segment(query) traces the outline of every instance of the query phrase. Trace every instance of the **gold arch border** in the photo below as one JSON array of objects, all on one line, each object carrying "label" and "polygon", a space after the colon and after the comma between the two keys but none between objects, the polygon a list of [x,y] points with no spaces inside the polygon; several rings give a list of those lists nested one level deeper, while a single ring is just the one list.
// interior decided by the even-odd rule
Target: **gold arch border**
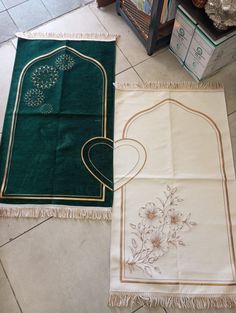
[{"label": "gold arch border", "polygon": [[[179,285],[220,286],[232,286],[236,285],[236,261],[235,254],[234,241],[232,227],[232,222],[230,212],[229,198],[227,181],[227,177],[226,173],[222,137],[221,132],[215,121],[208,115],[200,111],[191,108],[172,98],[168,98],[163,100],[151,107],[147,109],[142,110],[133,115],[126,123],[123,129],[122,136],[123,139],[126,138],[128,130],[132,123],[138,118],[142,115],[146,113],[154,110],[158,107],[167,103],[171,102],[176,105],[180,107],[186,111],[205,119],[215,132],[218,146],[220,166],[220,170],[222,175],[222,185],[224,201],[226,205],[226,217],[227,231],[229,246],[231,263],[233,276],[233,280],[229,282],[219,283],[214,283],[193,281],[189,282],[185,280],[186,281],[172,281],[164,282],[159,280],[155,281],[145,280],[124,279],[123,275],[125,268],[125,263],[123,264],[123,256],[125,252],[125,243],[123,248],[122,249],[123,240],[125,242],[125,233],[124,229],[125,221],[125,217],[124,213],[125,209],[125,190],[126,186],[121,188],[121,206],[120,210],[121,214],[120,225],[120,282],[125,283],[135,283],[156,284],[175,285]],[[123,236],[123,231],[124,233],[124,239]]]},{"label": "gold arch border", "polygon": [[22,70],[20,75],[18,84],[17,89],[16,98],[13,112],[13,116],[11,124],[10,135],[10,139],[8,144],[7,155],[6,159],[4,172],[3,179],[0,192],[0,198],[23,199],[34,199],[53,200],[51,199],[60,200],[73,200],[94,201],[98,201],[103,202],[105,199],[105,195],[106,189],[104,185],[100,185],[100,196],[82,196],[73,197],[65,195],[59,195],[55,196],[49,195],[43,195],[39,196],[33,195],[4,195],[5,191],[7,187],[9,170],[12,156],[12,152],[14,143],[14,136],[16,127],[17,119],[17,114],[19,107],[21,95],[21,91],[23,83],[27,70],[39,60],[43,60],[49,57],[54,55],[58,52],[62,50],[67,49],[71,52],[78,56],[82,59],[94,64],[97,68],[101,71],[103,79],[103,96],[102,101],[103,105],[102,116],[103,117],[102,132],[103,137],[107,138],[107,98],[108,82],[106,70],[100,62],[93,58],[85,55],[73,48],[64,45],[55,49],[50,52],[35,58],[27,63]]}]

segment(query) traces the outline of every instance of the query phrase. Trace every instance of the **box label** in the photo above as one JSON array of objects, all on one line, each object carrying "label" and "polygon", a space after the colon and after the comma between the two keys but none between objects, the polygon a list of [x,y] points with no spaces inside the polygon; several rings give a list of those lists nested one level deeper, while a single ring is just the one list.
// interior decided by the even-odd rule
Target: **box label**
[{"label": "box label", "polygon": [[177,56],[179,58],[183,61],[185,60],[187,54],[192,38],[196,25],[194,25],[178,8],[175,21],[171,39],[170,46],[171,49]]}]

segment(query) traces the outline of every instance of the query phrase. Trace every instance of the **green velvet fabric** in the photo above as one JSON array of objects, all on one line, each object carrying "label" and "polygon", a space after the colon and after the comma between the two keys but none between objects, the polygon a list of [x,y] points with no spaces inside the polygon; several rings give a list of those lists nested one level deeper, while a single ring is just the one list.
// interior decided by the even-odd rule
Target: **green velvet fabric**
[{"label": "green velvet fabric", "polygon": [[[108,207],[112,205],[113,159],[114,90],[115,46],[115,41],[107,42],[103,41],[33,40],[19,39],[9,98],[5,118],[0,153],[0,161],[1,203],[26,204],[57,204]],[[105,142],[109,140],[109,147]],[[108,179],[110,185],[106,184]]]}]

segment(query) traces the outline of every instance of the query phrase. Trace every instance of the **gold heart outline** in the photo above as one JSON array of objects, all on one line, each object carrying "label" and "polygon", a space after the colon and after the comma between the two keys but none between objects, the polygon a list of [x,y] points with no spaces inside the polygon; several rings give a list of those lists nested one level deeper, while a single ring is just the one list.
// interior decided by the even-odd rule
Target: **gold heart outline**
[{"label": "gold heart outline", "polygon": [[[122,184],[117,188],[112,188],[105,183],[100,179],[91,171],[86,162],[83,156],[84,154],[84,149],[87,144],[91,141],[95,139],[104,139],[108,140],[113,143],[113,142],[114,141],[109,138],[105,137],[93,137],[86,141],[83,145],[81,149],[81,158],[86,168],[96,179],[110,190],[112,191],[116,191],[118,190],[127,184],[137,176],[143,168],[145,166],[147,158],[147,153],[145,148],[138,140],[129,138],[123,138],[115,141],[114,143],[115,143],[127,140],[136,142],[136,143],[142,147],[144,154],[144,159],[143,163],[141,167],[134,176],[133,176],[129,179],[123,184]],[[140,154],[138,149],[134,146],[130,145],[132,147],[139,153],[139,159],[130,171],[123,177],[114,183],[114,185],[125,179],[135,168],[139,162],[140,158]],[[93,163],[90,158],[89,156],[88,158],[92,165],[103,177],[109,181],[109,179],[100,172]],[[111,148],[114,150],[117,148]]]}]

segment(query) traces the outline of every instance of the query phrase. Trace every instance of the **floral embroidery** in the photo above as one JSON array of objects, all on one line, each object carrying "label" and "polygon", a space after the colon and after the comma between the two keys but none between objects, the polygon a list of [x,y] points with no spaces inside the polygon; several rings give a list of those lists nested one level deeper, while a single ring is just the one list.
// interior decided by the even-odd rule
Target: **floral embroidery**
[{"label": "floral embroidery", "polygon": [[44,102],[45,97],[42,91],[38,89],[29,89],[31,90],[27,91],[24,97],[24,100],[27,105],[32,107],[36,107],[40,105]]},{"label": "floral embroidery", "polygon": [[48,89],[55,85],[59,77],[59,75],[58,71],[55,67],[46,65],[45,65],[37,68],[33,73],[31,78],[33,83],[37,88]]},{"label": "floral embroidery", "polygon": [[66,71],[70,70],[74,66],[75,62],[74,58],[69,55],[65,54],[64,55],[60,55],[57,59],[56,58],[55,65],[59,70]]},{"label": "floral embroidery", "polygon": [[172,247],[185,246],[181,236],[181,233],[189,230],[197,224],[191,220],[191,215],[190,213],[186,216],[176,208],[184,200],[177,195],[177,187],[173,188],[168,185],[166,191],[164,191],[164,197],[162,198],[157,197],[157,203],[151,202],[146,203],[145,206],[140,208],[139,212],[139,216],[141,220],[138,224],[130,224],[132,231],[133,239],[132,237],[130,247],[131,255],[129,259],[126,263],[128,264],[130,272],[132,272],[137,268],[141,269],[145,274],[151,277],[153,276],[153,272],[156,271],[161,275],[161,271],[158,265],[159,258],[165,255]]},{"label": "floral embroidery", "polygon": [[40,108],[40,112],[43,114],[48,114],[52,112],[53,112],[53,106],[50,104],[47,103],[43,104]]}]

